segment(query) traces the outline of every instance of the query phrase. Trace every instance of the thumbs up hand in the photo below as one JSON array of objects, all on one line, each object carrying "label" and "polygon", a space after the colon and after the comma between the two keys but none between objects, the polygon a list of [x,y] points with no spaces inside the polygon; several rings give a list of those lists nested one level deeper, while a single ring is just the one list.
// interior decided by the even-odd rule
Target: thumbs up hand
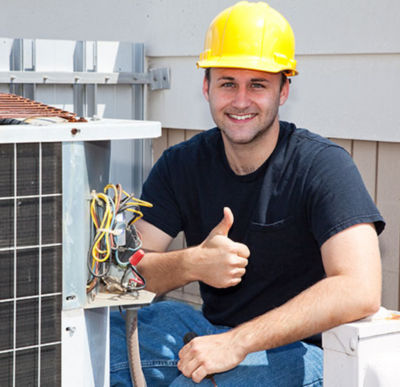
[{"label": "thumbs up hand", "polygon": [[247,246],[241,243],[235,242],[228,238],[229,231],[233,224],[234,220],[232,212],[229,207],[225,207],[223,217],[219,224],[217,224],[204,241],[200,245],[195,247],[190,261],[192,274],[194,278],[216,288],[224,288],[237,285],[245,273],[245,268],[248,263],[248,259],[250,252]]},{"label": "thumbs up hand", "polygon": [[234,220],[232,212],[229,207],[224,207],[223,217],[219,224],[218,223],[210,233],[208,238],[209,238],[216,235],[220,235],[225,236],[227,237]]}]

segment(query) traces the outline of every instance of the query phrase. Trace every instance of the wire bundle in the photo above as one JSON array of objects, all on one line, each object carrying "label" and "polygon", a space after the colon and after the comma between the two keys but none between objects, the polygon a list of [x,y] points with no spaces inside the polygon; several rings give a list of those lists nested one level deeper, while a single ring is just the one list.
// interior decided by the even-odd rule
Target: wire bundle
[{"label": "wire bundle", "polygon": [[[90,212],[92,221],[94,228],[94,237],[88,253],[88,266],[90,277],[87,286],[87,294],[96,287],[100,278],[107,283],[107,278],[111,265],[115,264],[124,270],[124,272],[120,279],[119,287],[121,292],[127,291],[134,286],[135,291],[145,286],[145,280],[137,270],[135,266],[130,264],[129,260],[123,261],[120,257],[121,252],[130,256],[140,249],[142,244],[140,236],[133,224],[143,216],[140,207],[152,207],[152,204],[141,200],[123,190],[121,185],[108,184],[104,189],[104,193],[92,192],[92,198],[90,206]],[[124,219],[126,211],[133,216],[126,224],[116,220],[120,213]],[[129,244],[122,246],[118,245],[117,240],[122,233],[125,233]],[[133,274],[129,281],[129,287],[124,282],[129,274]]]}]

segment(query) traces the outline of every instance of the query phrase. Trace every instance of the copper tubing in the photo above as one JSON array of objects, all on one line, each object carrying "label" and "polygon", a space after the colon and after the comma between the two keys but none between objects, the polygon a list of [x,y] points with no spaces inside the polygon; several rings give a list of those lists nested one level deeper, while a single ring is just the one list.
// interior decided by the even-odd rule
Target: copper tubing
[{"label": "copper tubing", "polygon": [[137,310],[132,308],[127,308],[126,311],[125,319],[127,338],[127,345],[129,361],[130,370],[132,382],[134,387],[146,387],[146,383],[143,372],[141,367],[141,363],[139,349],[138,333],[137,324]]},{"label": "copper tubing", "polygon": [[24,119],[24,118],[47,117],[60,117],[72,122],[86,122],[86,120],[82,118],[78,118],[75,113],[70,112],[50,106],[13,94],[0,93],[0,118],[19,118]]}]

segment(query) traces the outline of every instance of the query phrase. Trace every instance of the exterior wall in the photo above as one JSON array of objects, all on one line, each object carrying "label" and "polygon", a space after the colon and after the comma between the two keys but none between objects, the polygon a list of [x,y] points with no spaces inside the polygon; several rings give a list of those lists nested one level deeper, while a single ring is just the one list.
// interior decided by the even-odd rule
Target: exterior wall
[{"label": "exterior wall", "polygon": [[[348,151],[352,156],[359,169],[369,193],[376,203],[387,223],[386,228],[380,237],[380,245],[382,257],[383,273],[383,293],[382,298],[383,306],[390,309],[400,309],[400,155],[400,143],[394,143],[356,140],[347,140],[332,138],[332,140]],[[188,139],[199,131],[169,129],[163,129],[163,136],[153,141],[154,160],[158,159],[164,149],[177,143]],[[167,294],[167,298],[179,299],[195,305],[201,305],[197,284],[191,284]],[[170,249],[180,249],[185,247],[184,237],[181,232],[171,244]]]},{"label": "exterior wall", "polygon": [[[398,36],[398,25],[391,12],[400,12],[400,3],[393,1],[382,3],[354,0],[350,3],[343,0],[322,2],[315,0],[303,0],[300,6],[289,0],[269,0],[268,2],[284,14],[292,25],[295,32],[299,75],[293,79],[290,98],[281,110],[281,117],[328,137],[374,141],[400,142],[400,115],[394,114],[398,109],[397,92],[400,86],[398,71],[400,64],[400,42],[393,37]],[[148,102],[148,118],[161,120],[164,127],[187,129],[204,129],[212,126],[207,105],[201,93],[202,71],[196,69],[197,54],[202,50],[202,38],[209,22],[218,10],[236,1],[205,1],[208,9],[200,15],[185,14],[190,22],[178,18],[171,30],[191,31],[174,41],[151,42],[148,52],[149,65],[153,67],[166,66],[171,67],[172,81],[171,90],[153,93]],[[182,27],[186,27],[188,22],[192,23],[188,30]],[[182,1],[184,11],[187,2]]]},{"label": "exterior wall", "polygon": [[[394,114],[398,109],[400,49],[398,18],[400,11],[400,2],[396,0],[375,1],[355,0],[304,0],[297,2],[290,0],[268,0],[269,4],[283,13],[292,25],[296,38],[298,66],[300,74],[293,83],[291,98],[282,111],[282,117],[329,137],[394,142],[400,142],[400,114]],[[148,93],[148,114],[146,118],[162,122],[164,127],[188,129],[205,129],[211,125],[207,106],[202,97],[200,90],[202,71],[195,70],[196,57],[202,49],[206,27],[217,13],[238,0],[143,0],[121,1],[111,4],[109,0],[71,0],[67,3],[48,0],[42,0],[38,3],[27,0],[0,0],[4,17],[0,26],[0,36],[15,38],[119,41],[144,43],[149,65],[156,67],[167,64],[171,69],[172,83],[171,90]]]},{"label": "exterior wall", "polygon": [[[292,79],[289,99],[281,109],[281,119],[294,122],[300,127],[306,127],[326,137],[379,141],[400,142],[400,115],[395,113],[398,109],[398,91],[400,87],[400,78],[397,73],[400,66],[400,54],[302,54],[297,57],[300,74]],[[206,129],[213,126],[208,107],[201,91],[203,71],[195,68],[197,56],[173,57],[148,57],[148,62],[151,67],[169,67],[171,71],[171,90],[155,91],[148,97],[148,119],[161,121],[164,127],[187,129]]]}]

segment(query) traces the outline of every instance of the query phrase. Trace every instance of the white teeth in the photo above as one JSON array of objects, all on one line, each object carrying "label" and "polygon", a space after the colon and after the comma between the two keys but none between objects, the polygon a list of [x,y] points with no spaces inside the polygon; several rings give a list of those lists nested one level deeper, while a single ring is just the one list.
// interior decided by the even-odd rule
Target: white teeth
[{"label": "white teeth", "polygon": [[255,116],[255,114],[238,115],[233,114],[229,114],[230,117],[237,120],[245,120],[251,118]]}]

